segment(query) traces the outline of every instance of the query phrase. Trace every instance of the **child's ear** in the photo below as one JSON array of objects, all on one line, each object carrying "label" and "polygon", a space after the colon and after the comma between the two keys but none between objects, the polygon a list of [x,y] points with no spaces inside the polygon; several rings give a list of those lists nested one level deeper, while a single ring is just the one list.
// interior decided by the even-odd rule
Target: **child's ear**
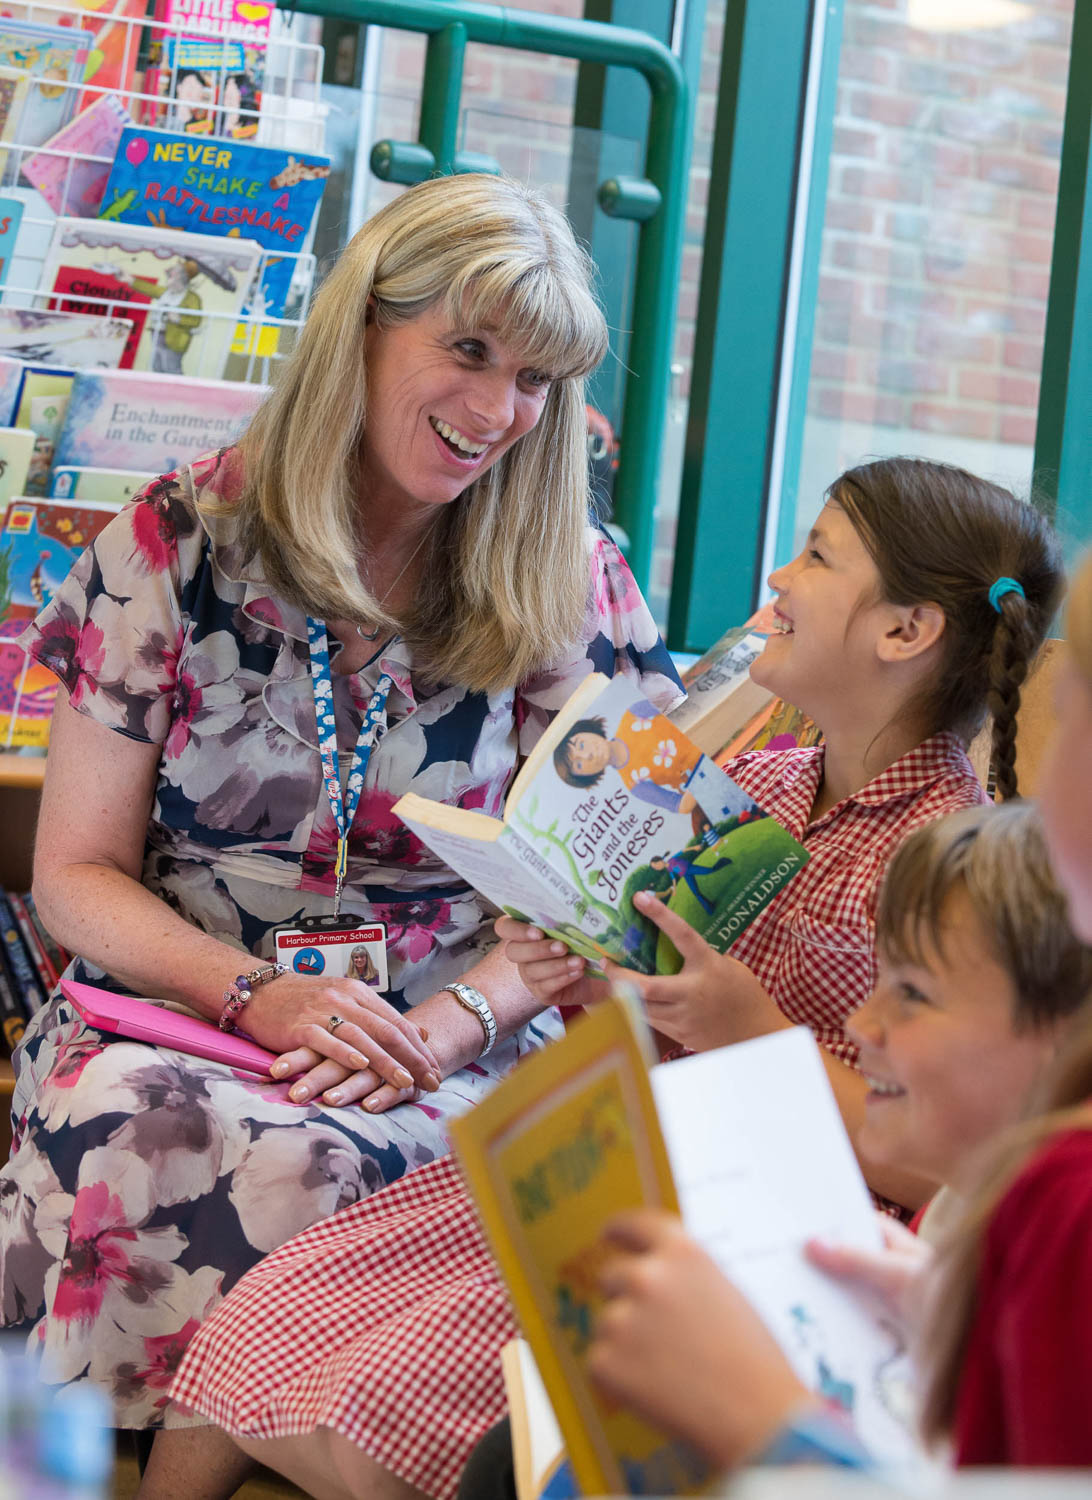
[{"label": "child's ear", "polygon": [[945,616],[942,608],[932,602],[910,606],[892,606],[889,625],[877,643],[877,653],[882,661],[894,663],[916,659],[933,647],[941,639],[945,626]]}]

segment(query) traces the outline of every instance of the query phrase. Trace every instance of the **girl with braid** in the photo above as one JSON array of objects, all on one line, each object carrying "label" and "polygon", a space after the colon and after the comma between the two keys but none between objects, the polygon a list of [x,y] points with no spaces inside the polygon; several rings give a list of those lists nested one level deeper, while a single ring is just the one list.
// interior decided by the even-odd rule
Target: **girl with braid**
[{"label": "girl with braid", "polygon": [[[836,482],[799,558],[772,575],[779,627],[751,671],[757,681],[807,712],[825,731],[821,746],[742,756],[726,767],[734,780],[809,849],[809,862],[734,944],[731,957],[717,955],[651,896],[642,908],[675,942],[685,961],[679,975],[639,978],[652,1024],[672,1041],[702,1050],[800,1022],[811,1027],[822,1047],[851,1137],[858,1136],[866,1091],[844,1023],[875,987],[875,914],[883,870],[902,837],[936,818],[986,800],[964,750],[990,705],[996,717],[1003,788],[1013,788],[1011,727],[1022,681],[1055,609],[1062,581],[1057,545],[1045,520],[1006,492],[958,469],[899,458],[851,469]],[[454,1164],[444,1157],[299,1235],[247,1274],[191,1342],[171,1392],[173,1399],[229,1432],[246,1452],[318,1495],[370,1497],[453,1496],[467,1454],[505,1409],[498,1352],[516,1330],[507,1298]],[[503,917],[496,926],[529,989],[544,1006],[593,1004],[604,984],[585,975],[583,962],[533,929]],[[872,1190],[902,1209],[918,1207],[937,1183],[896,1163],[871,1163],[861,1157]]]}]

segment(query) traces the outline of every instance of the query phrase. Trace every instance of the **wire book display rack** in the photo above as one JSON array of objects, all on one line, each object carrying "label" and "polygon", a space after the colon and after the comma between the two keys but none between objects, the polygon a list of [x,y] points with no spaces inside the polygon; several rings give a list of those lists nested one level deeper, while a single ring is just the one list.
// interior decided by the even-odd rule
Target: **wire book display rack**
[{"label": "wire book display rack", "polygon": [[[141,0],[116,0],[112,13],[37,1],[8,6],[6,19],[85,33],[91,26],[109,29],[114,85],[97,84],[91,61],[83,77],[30,76],[21,108],[10,110],[0,137],[0,195],[22,204],[22,218],[0,291],[0,306],[56,310],[59,296],[41,280],[58,217],[87,216],[88,197],[104,187],[114,159],[93,142],[36,140],[34,96],[75,95],[59,111],[69,125],[88,110],[111,111],[118,123],[156,128],[193,137],[193,160],[214,164],[221,155],[213,148],[245,142],[304,153],[324,150],[324,112],[320,97],[324,48],[292,35],[292,18],[276,10],[260,48],[258,88],[247,85],[241,64],[244,35],[220,18],[232,10],[231,0],[197,0],[202,14],[166,22],[123,11],[143,8]],[[232,322],[231,350],[222,373],[225,378],[267,384],[276,361],[290,351],[303,320],[315,274],[312,222],[298,249],[263,252],[252,283],[256,286],[273,260],[292,259],[291,285],[282,316],[272,316],[254,296],[242,314],[203,309],[200,326],[193,331],[195,353],[224,342],[223,322]],[[81,305],[108,318],[126,318],[132,304],[113,298],[81,295]],[[28,163],[51,176],[48,201],[23,172]],[[186,65],[197,55],[201,61],[200,73]],[[103,32],[91,37],[92,57]],[[242,5],[243,13],[270,8]],[[198,219],[191,227],[200,234],[205,227]],[[0,65],[0,88],[8,70]]]}]

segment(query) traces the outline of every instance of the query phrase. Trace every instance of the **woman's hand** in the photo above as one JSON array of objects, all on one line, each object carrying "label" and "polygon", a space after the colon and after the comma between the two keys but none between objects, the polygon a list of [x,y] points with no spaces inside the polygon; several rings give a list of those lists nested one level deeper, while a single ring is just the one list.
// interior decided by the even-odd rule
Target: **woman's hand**
[{"label": "woman's hand", "polygon": [[648,891],[635,893],[633,904],[671,940],[684,962],[681,971],[674,975],[644,976],[612,965],[607,968],[612,978],[629,981],[640,991],[650,1025],[661,1034],[692,1050],[703,1051],[785,1028],[791,1025],[750,969],[738,961],[713,949],[685,920]]},{"label": "woman's hand", "polygon": [[881,1251],[868,1251],[811,1240],[804,1246],[807,1259],[824,1272],[844,1284],[886,1318],[907,1338],[915,1327],[923,1275],[933,1261],[933,1248],[888,1214],[877,1213],[885,1245]]},{"label": "woman's hand", "polygon": [[[435,1092],[442,1079],[441,1069],[419,1026],[360,981],[347,978],[321,979],[289,973],[258,987],[242,1015],[241,1028],[258,1043],[280,1054],[270,1070],[275,1078],[302,1071],[289,1094],[298,1103],[333,1087],[341,1096],[327,1101],[340,1105],[370,1096],[387,1084],[402,1097],[411,1097],[416,1087]],[[331,1032],[329,1021],[340,1016],[343,1022]]]},{"label": "woman's hand", "polygon": [[587,977],[585,959],[567,949],[563,942],[549,937],[538,927],[526,925],[506,915],[495,921],[495,930],[502,941],[504,957],[517,967],[522,983],[541,1005],[583,1006],[593,1002],[604,993],[604,981]]},{"label": "woman's hand", "polygon": [[672,1215],[647,1209],[621,1215],[608,1226],[603,1240],[613,1251],[599,1277],[607,1302],[598,1318],[588,1356],[588,1371],[606,1394],[672,1434],[688,1440],[719,1466],[735,1466],[767,1445],[791,1413],[810,1398],[770,1332],[752,1307]]}]

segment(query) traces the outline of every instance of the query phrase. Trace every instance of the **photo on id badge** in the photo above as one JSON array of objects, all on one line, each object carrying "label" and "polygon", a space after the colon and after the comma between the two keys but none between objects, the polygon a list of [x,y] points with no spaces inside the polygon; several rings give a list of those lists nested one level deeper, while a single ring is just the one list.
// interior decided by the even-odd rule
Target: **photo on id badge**
[{"label": "photo on id badge", "polygon": [[385,923],[361,923],[357,925],[320,918],[312,921],[302,920],[293,926],[276,929],[274,936],[277,961],[288,965],[294,972],[315,977],[354,977],[379,992],[387,991],[388,983]]}]

